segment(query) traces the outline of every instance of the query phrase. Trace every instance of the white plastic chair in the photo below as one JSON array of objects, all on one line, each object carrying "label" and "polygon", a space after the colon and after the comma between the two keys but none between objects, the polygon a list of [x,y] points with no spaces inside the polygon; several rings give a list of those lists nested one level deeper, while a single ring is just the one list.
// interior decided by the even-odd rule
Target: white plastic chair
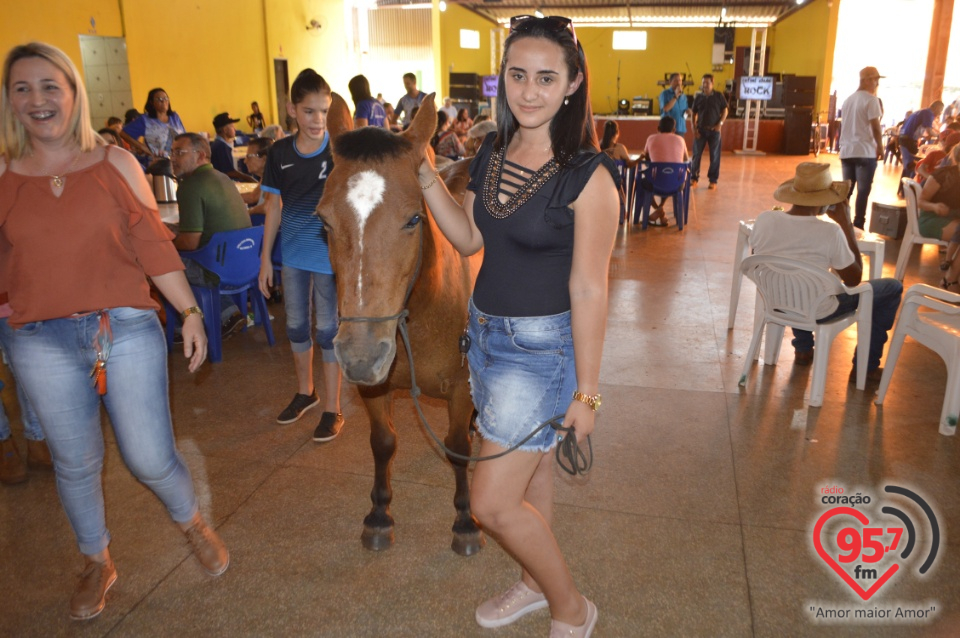
[{"label": "white plastic chair", "polygon": [[915,245],[932,244],[946,247],[948,242],[939,239],[927,237],[920,234],[918,218],[920,210],[918,204],[922,186],[912,179],[903,177],[902,181],[906,205],[906,213],[907,221],[896,265],[895,278],[902,282],[904,278],[906,267]]},{"label": "white plastic chair", "polygon": [[[951,436],[955,434],[960,413],[960,305],[960,295],[925,284],[915,284],[908,289],[904,297],[900,314],[893,334],[875,403],[881,406],[890,383],[898,357],[906,336],[910,336],[923,345],[939,354],[946,364],[948,372],[945,397],[940,418],[939,431],[940,435]],[[919,312],[920,307],[931,310],[927,312]]]},{"label": "white plastic chair", "polygon": [[[848,288],[831,272],[798,260],[770,255],[753,255],[742,262],[741,271],[757,285],[757,296],[753,336],[749,347],[739,385],[745,386],[750,368],[759,355],[759,347],[766,327],[767,335],[764,362],[770,366],[777,362],[785,325],[814,332],[815,343],[812,381],[809,402],[809,406],[820,407],[823,401],[829,352],[835,337],[852,324],[857,322],[857,390],[865,389],[872,321],[873,289],[867,282]],[[823,300],[841,293],[860,296],[857,310],[825,323],[817,323],[818,308]]]}]

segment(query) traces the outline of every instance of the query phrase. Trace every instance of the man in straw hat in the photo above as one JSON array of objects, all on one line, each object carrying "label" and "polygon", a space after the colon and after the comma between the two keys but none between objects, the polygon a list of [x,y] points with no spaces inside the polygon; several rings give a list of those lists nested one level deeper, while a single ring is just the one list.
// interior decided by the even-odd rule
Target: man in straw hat
[{"label": "man in straw hat", "polygon": [[[754,253],[781,256],[799,260],[837,273],[844,284],[851,287],[860,284],[862,276],[862,262],[854,230],[850,220],[847,199],[851,183],[833,181],[828,164],[804,162],[798,165],[794,178],[781,184],[774,194],[776,200],[793,205],[788,211],[776,210],[763,212],[757,218],[749,241]],[[867,375],[868,381],[878,382],[881,376],[880,361],[887,335],[893,325],[902,294],[902,284],[894,278],[870,280],[874,293],[871,334]],[[857,306],[860,297],[842,294],[824,302],[820,309],[821,322],[852,312]],[[812,332],[794,329],[795,365],[811,365],[813,358],[814,338]],[[836,223],[817,217],[824,213]],[[855,367],[850,376],[851,383],[855,381]]]}]

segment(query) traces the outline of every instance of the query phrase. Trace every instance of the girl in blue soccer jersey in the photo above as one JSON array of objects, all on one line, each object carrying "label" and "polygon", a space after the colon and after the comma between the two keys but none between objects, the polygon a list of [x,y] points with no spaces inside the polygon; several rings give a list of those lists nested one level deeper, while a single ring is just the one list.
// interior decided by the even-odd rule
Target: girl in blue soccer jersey
[{"label": "girl in blue soccer jersey", "polygon": [[316,341],[321,347],[324,382],[324,410],[312,438],[318,442],[330,441],[338,435],[343,425],[340,403],[341,372],[333,351],[333,341],[338,329],[336,289],[323,223],[314,213],[323,192],[326,179],[333,167],[330,139],[326,129],[326,119],[331,103],[331,89],[325,80],[312,69],[306,69],[298,75],[291,88],[291,100],[287,105],[288,115],[297,121],[298,132],[275,143],[270,149],[261,187],[264,194],[265,224],[259,284],[262,293],[269,297],[273,283],[272,249],[279,229],[283,264],[282,269],[287,333],[293,352],[298,388],[293,399],[277,418],[279,424],[296,422],[306,411],[321,403],[313,383],[313,340],[311,334],[311,307],[316,315]]}]

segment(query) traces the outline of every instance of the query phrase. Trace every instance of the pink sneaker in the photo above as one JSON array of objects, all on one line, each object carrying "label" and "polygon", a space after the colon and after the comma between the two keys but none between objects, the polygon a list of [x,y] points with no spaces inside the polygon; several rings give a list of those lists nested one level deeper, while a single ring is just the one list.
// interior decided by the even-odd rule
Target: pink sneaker
[{"label": "pink sneaker", "polygon": [[583,625],[577,626],[573,626],[556,620],[552,620],[549,638],[588,638],[592,633],[598,619],[598,612],[596,606],[590,601],[584,597],[587,608],[587,612],[586,619]]},{"label": "pink sneaker", "polygon": [[476,611],[476,621],[481,627],[494,628],[507,625],[527,614],[549,606],[543,594],[532,591],[521,579],[503,594],[489,599],[480,605]]}]

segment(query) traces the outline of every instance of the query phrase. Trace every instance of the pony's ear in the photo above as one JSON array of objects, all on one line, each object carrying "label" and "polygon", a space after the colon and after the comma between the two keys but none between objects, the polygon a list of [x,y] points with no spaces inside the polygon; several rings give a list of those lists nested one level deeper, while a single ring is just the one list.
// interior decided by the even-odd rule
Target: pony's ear
[{"label": "pony's ear", "polygon": [[352,131],[354,122],[348,106],[343,98],[338,93],[332,93],[331,98],[331,104],[327,116],[327,129],[333,141],[342,133]]},{"label": "pony's ear", "polygon": [[413,143],[418,155],[422,158],[436,129],[437,123],[437,113],[435,99],[435,93],[430,93],[422,101],[416,116],[408,129],[404,133]]}]

